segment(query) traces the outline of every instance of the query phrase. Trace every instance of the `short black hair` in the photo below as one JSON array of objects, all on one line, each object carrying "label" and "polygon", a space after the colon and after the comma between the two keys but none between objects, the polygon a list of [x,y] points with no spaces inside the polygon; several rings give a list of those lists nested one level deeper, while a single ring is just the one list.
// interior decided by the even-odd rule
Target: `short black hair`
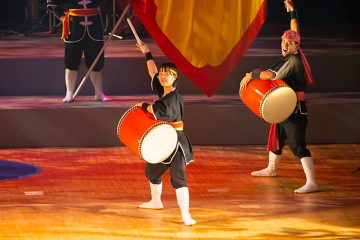
[{"label": "short black hair", "polygon": [[161,65],[159,69],[163,68],[167,69],[165,68],[169,68],[169,70],[171,70],[176,73],[177,76],[178,74],[178,70],[175,64],[174,64],[170,62],[166,62],[162,64]]}]

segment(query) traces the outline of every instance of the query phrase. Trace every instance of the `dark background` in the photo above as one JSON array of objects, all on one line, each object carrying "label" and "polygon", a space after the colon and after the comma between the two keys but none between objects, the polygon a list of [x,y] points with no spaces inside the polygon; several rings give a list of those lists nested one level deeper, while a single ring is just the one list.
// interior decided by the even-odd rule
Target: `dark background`
[{"label": "dark background", "polygon": [[[307,24],[317,23],[318,24],[345,24],[360,23],[358,15],[358,8],[354,7],[357,5],[358,1],[352,0],[293,0],[296,8],[297,8],[299,17],[302,23]],[[272,23],[278,23],[288,21],[286,12],[280,10],[284,9],[284,5],[282,0],[268,0],[268,21]]]},{"label": "dark background", "polygon": [[4,1],[0,1],[0,27],[5,28],[14,28],[15,26],[20,27],[20,25],[24,23],[26,16],[26,10],[25,8],[26,4],[26,0],[12,0],[10,1],[6,0]]},{"label": "dark background", "polygon": [[[301,28],[301,35],[307,37],[340,37],[350,39],[360,39],[360,20],[357,5],[358,1],[352,0],[293,0],[294,3],[297,10]],[[283,30],[289,26],[289,14],[284,9],[284,4],[282,0],[268,0],[268,15],[267,20],[261,30],[260,35],[264,35],[281,36]]]},{"label": "dark background", "polygon": [[[308,34],[332,34],[341,33],[358,35],[360,31],[358,28],[360,21],[356,0],[294,0],[294,3],[298,11],[299,18],[302,25],[310,25],[317,26],[321,25],[321,29],[317,28],[303,28],[305,29],[310,29]],[[0,3],[0,29],[21,32],[27,31],[34,23],[29,22],[26,15],[27,0],[2,0]],[[268,17],[265,25],[279,25],[288,24],[288,15],[284,9],[284,5],[282,0],[268,0]],[[116,0],[117,4],[117,11],[119,15],[122,9],[126,4],[128,0]],[[45,0],[39,0],[39,7],[44,7]],[[111,12],[112,0],[107,0],[109,8]],[[271,27],[269,27],[267,31],[261,34],[271,34]],[[39,18],[44,14],[43,10],[39,10]]]}]

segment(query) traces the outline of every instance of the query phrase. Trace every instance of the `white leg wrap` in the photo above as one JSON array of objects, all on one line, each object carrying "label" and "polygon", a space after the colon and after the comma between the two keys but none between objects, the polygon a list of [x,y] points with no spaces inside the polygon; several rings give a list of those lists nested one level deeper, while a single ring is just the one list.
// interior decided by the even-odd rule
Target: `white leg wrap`
[{"label": "white leg wrap", "polygon": [[267,168],[258,171],[254,171],[250,174],[253,176],[277,176],[277,170],[278,164],[280,160],[280,155],[277,155],[270,151],[269,152],[269,160]]},{"label": "white leg wrap", "polygon": [[309,193],[318,191],[318,187],[315,181],[315,175],[314,170],[313,161],[312,157],[305,157],[300,159],[303,167],[306,178],[306,184],[300,188],[295,190],[294,192],[299,193]]},{"label": "white leg wrap", "polygon": [[184,224],[188,226],[195,225],[196,223],[196,221],[195,220],[191,218],[189,211],[189,191],[187,187],[184,187],[176,189],[176,192],[177,202],[181,211],[182,221],[183,219]]},{"label": "white leg wrap", "polygon": [[95,94],[95,100],[104,101],[104,102],[109,101],[113,100],[112,99],[104,94],[103,92],[102,83],[102,73],[101,71],[97,72],[92,71],[90,74],[90,77],[94,88]]},{"label": "white leg wrap", "polygon": [[73,99],[75,85],[77,77],[77,71],[66,69],[65,70],[65,77],[66,91],[66,95],[64,99],[63,98],[63,102],[71,102],[75,99]]},{"label": "white leg wrap", "polygon": [[139,205],[139,208],[154,209],[163,209],[163,205],[161,201],[162,187],[162,183],[158,184],[153,184],[150,182],[149,181],[150,185],[151,195],[151,199],[149,202],[141,203],[143,204]]}]

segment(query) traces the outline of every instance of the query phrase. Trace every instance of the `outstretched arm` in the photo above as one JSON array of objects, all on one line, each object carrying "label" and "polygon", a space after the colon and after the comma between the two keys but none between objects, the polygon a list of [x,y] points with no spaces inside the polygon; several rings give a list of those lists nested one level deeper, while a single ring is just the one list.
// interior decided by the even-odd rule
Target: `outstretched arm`
[{"label": "outstretched arm", "polygon": [[[149,76],[150,74],[151,79],[151,81],[158,72],[157,67],[152,57],[151,52],[149,48],[145,43],[141,42],[140,44],[137,44],[138,48],[142,51],[142,53],[146,55],[146,60]],[[138,103],[134,106],[141,107],[145,110],[151,113],[153,113],[152,105],[147,103]]]},{"label": "outstretched arm", "polygon": [[296,10],[292,1],[293,0],[286,0],[284,1],[285,7],[290,13],[291,18],[290,23],[290,29],[299,33],[300,33],[300,27],[299,22],[297,18],[297,15]]},{"label": "outstretched arm", "polygon": [[276,73],[272,71],[268,70],[265,70],[257,69],[249,73],[245,73],[247,74],[245,75],[240,83],[240,86],[239,93],[243,90],[245,90],[247,85],[250,81],[254,79],[269,80],[274,79],[276,75]]},{"label": "outstretched arm", "polygon": [[151,52],[148,46],[144,43],[139,43],[141,44],[137,44],[137,45],[142,52],[142,53],[146,55],[147,63],[148,72],[152,80],[156,73],[158,73],[157,67],[152,57]]}]

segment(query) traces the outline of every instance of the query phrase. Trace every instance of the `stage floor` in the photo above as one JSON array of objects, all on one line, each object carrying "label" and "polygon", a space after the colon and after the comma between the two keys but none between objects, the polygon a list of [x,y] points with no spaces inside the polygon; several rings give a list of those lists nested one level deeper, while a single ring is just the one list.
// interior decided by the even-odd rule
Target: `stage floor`
[{"label": "stage floor", "polygon": [[314,158],[316,175],[321,192],[308,194],[296,194],[292,191],[304,184],[305,178],[299,161],[286,148],[280,167],[278,177],[258,178],[250,176],[250,172],[264,167],[267,163],[265,146],[194,146],[195,161],[187,166],[187,175],[190,192],[190,209],[192,216],[197,222],[196,226],[187,227],[183,225],[176,202],[175,192],[170,185],[168,172],[163,176],[163,210],[146,210],[137,208],[138,204],[148,200],[150,196],[148,183],[144,175],[144,162],[132,154],[125,147],[97,148],[49,148],[27,149],[0,149],[0,159],[33,164],[40,168],[41,172],[35,176],[14,180],[2,181],[0,190],[1,204],[0,239],[7,239],[148,239],[360,239],[360,171],[356,171],[360,166],[360,144],[340,145],[309,145]]}]

